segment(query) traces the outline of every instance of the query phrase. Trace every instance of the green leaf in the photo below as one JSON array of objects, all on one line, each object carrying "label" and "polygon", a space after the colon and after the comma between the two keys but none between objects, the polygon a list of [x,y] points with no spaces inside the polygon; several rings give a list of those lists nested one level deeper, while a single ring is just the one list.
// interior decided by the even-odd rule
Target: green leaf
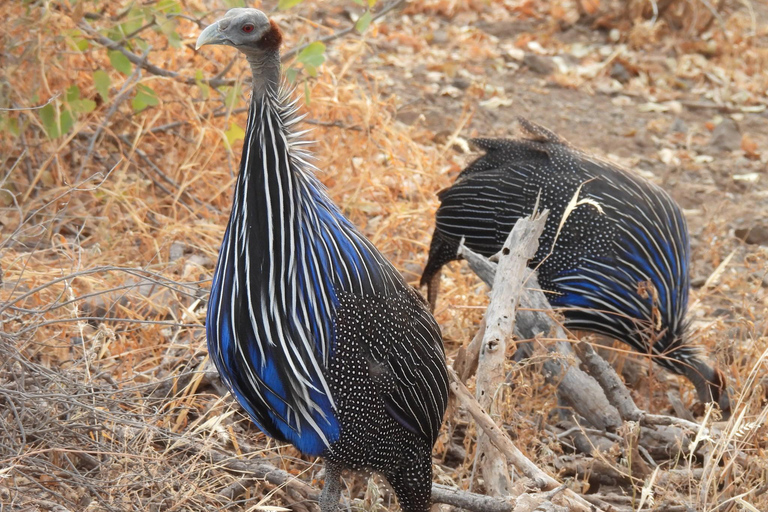
[{"label": "green leaf", "polygon": [[236,140],[244,140],[245,131],[235,123],[230,123],[229,130],[225,131],[225,135],[229,150],[232,151],[232,146]]},{"label": "green leaf", "polygon": [[142,39],[134,39],[133,42],[134,49],[138,50],[142,50],[141,51],[136,53],[144,53],[149,51],[150,49],[149,43],[146,40]]},{"label": "green leaf", "polygon": [[72,112],[68,110],[64,110],[60,116],[60,132],[62,135],[68,133],[74,124],[75,118]]},{"label": "green leaf", "polygon": [[80,31],[75,29],[67,32],[69,36],[68,42],[73,49],[77,50],[82,52],[88,49],[89,45],[89,41],[84,37]]},{"label": "green leaf", "polygon": [[104,101],[108,101],[109,93],[109,89],[111,85],[111,81],[109,76],[107,72],[103,70],[96,70],[93,74],[94,86],[98,93]]},{"label": "green leaf", "polygon": [[355,29],[361,34],[365,32],[371,24],[372,20],[372,13],[368,10],[358,19],[355,25]]},{"label": "green leaf", "polygon": [[176,30],[177,24],[175,19],[169,19],[159,18],[157,28],[162,34],[168,35]]},{"label": "green leaf", "polygon": [[299,71],[297,68],[291,67],[285,72],[287,81],[291,84],[295,83]]},{"label": "green leaf", "polygon": [[137,87],[137,91],[132,101],[132,107],[134,112],[138,113],[151,106],[156,106],[159,104],[159,100],[153,90],[146,85],[138,84]]},{"label": "green leaf", "polygon": [[203,99],[208,99],[210,96],[210,87],[203,80],[204,76],[202,70],[197,70],[195,73],[195,80],[196,84],[201,90]]},{"label": "green leaf", "polygon": [[182,40],[180,35],[175,31],[174,31],[167,34],[167,38],[169,43],[171,47],[178,49],[182,48],[181,47],[181,42]]},{"label": "green leaf", "polygon": [[105,30],[105,36],[114,41],[118,41],[122,40],[124,34],[120,31],[118,26],[114,26]]},{"label": "green leaf", "polygon": [[59,137],[60,133],[57,112],[53,101],[39,109],[39,114],[48,137],[52,139]]},{"label": "green leaf", "polygon": [[303,64],[305,70],[309,75],[313,77],[317,75],[317,69],[325,60],[325,56],[324,54],[326,47],[322,42],[313,42],[301,51],[297,57],[297,61]]},{"label": "green leaf", "polygon": [[89,113],[96,109],[96,102],[92,100],[88,99],[80,99],[69,103],[72,112],[77,113]]},{"label": "green leaf", "polygon": [[281,10],[285,10],[293,7],[302,3],[305,0],[279,0],[278,5],[278,9]]},{"label": "green leaf", "polygon": [[66,100],[68,103],[70,102],[79,100],[80,96],[80,91],[78,85],[71,85],[66,92]]},{"label": "green leaf", "polygon": [[130,75],[132,71],[132,67],[131,63],[127,57],[117,50],[113,50],[108,52],[109,59],[112,66],[117,70],[122,73],[126,75]]},{"label": "green leaf", "polygon": [[236,8],[240,7],[241,8],[246,6],[245,0],[224,0],[224,4],[230,9],[232,8]]},{"label": "green leaf", "polygon": [[310,106],[311,101],[311,97],[309,85],[307,81],[305,79],[304,85],[305,103]]},{"label": "green leaf", "polygon": [[156,10],[167,14],[177,14],[182,12],[180,4],[175,0],[160,0],[155,7]]},{"label": "green leaf", "polygon": [[20,130],[18,120],[17,118],[8,116],[6,117],[0,116],[0,127],[2,127],[2,131],[6,131],[16,136],[20,135]]},{"label": "green leaf", "polygon": [[122,36],[126,36],[131,34],[141,28],[144,24],[146,13],[142,9],[132,8],[125,18],[126,21],[119,25],[119,28],[122,33]]}]

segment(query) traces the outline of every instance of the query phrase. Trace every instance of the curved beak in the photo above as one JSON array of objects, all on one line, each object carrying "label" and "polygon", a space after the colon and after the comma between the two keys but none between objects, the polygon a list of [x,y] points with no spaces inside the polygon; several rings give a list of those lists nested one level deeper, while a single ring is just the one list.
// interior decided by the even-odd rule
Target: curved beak
[{"label": "curved beak", "polygon": [[198,49],[204,45],[219,44],[227,44],[227,41],[222,36],[220,31],[219,22],[217,21],[206,27],[200,34],[196,42],[195,50]]}]

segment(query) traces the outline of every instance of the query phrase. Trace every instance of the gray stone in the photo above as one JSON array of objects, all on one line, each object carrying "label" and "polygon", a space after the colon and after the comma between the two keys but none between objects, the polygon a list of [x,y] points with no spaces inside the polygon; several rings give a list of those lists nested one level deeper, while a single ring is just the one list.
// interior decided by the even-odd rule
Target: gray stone
[{"label": "gray stone", "polygon": [[457,77],[453,80],[452,85],[455,87],[461,90],[465,90],[471,85],[471,81],[469,79],[462,77]]},{"label": "gray stone", "polygon": [[186,247],[185,243],[179,242],[173,242],[170,247],[169,254],[169,261],[173,262],[179,259],[184,255]]},{"label": "gray stone", "polygon": [[615,62],[611,67],[610,76],[616,80],[622,83],[626,83],[630,80],[632,76],[629,72],[624,65],[619,62]]},{"label": "gray stone", "polygon": [[528,53],[527,53],[523,59],[523,63],[533,72],[538,74],[547,75],[551,74],[556,70],[556,66],[549,57]]},{"label": "gray stone", "polygon": [[747,228],[738,228],[734,230],[735,236],[748,244],[768,246],[768,224],[757,224]]},{"label": "gray stone", "polygon": [[738,126],[735,121],[729,118],[725,118],[714,129],[709,145],[714,148],[723,151],[733,151],[739,149],[741,146],[741,135]]},{"label": "gray stone", "polygon": [[432,39],[431,44],[443,44],[447,43],[449,39],[448,35],[445,31],[441,30],[436,30],[432,35]]},{"label": "gray stone", "polygon": [[675,118],[675,119],[671,127],[671,131],[675,133],[681,133],[685,134],[688,130],[687,124],[680,118]]}]

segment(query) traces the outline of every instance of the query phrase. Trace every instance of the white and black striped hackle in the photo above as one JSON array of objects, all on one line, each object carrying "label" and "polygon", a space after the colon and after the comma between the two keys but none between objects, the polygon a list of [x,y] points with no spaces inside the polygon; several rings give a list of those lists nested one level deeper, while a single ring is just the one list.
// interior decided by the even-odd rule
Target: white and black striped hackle
[{"label": "white and black striped hackle", "polygon": [[228,44],[245,53],[253,70],[253,90],[240,169],[231,213],[212,284],[206,327],[210,355],[227,386],[260,429],[272,437],[290,442],[303,454],[325,457],[326,483],[321,500],[323,512],[337,510],[340,492],[339,473],[344,468],[382,472],[393,488],[404,512],[427,512],[431,486],[431,453],[447,403],[448,383],[440,331],[425,302],[379,252],[338,210],[315,177],[300,133],[292,132],[298,120],[296,104],[281,87],[279,52],[281,32],[263,13],[254,9],[233,9],[201,34],[197,44]]},{"label": "white and black striped hackle", "polygon": [[[563,311],[567,327],[605,334],[628,344],[638,351],[654,355],[659,365],[691,379],[702,402],[717,401],[726,415],[730,406],[723,375],[702,359],[697,348],[686,341],[690,253],[687,226],[679,206],[659,187],[615,165],[580,152],[555,134],[529,121],[520,119],[527,138],[514,140],[478,139],[473,142],[486,153],[462,171],[452,186],[439,194],[441,205],[436,214],[436,226],[421,284],[427,284],[430,303],[435,306],[441,267],[456,258],[459,241],[463,237],[468,248],[487,256],[498,253],[516,220],[531,213],[536,203],[551,211],[536,255],[530,265],[538,269],[538,279],[552,306]],[[580,201],[560,229],[561,218],[575,195]]]}]

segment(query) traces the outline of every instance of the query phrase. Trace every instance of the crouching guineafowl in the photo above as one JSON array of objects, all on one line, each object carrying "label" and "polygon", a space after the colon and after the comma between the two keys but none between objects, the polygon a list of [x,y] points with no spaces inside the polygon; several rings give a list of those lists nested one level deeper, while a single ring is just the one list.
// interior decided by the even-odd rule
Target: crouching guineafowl
[{"label": "crouching guineafowl", "polygon": [[325,458],[326,476],[321,501],[322,512],[336,511],[340,497],[340,474],[343,469],[378,471],[386,477],[405,512],[427,512],[430,500],[431,478],[431,454],[447,403],[448,383],[440,331],[425,302],[379,252],[338,210],[315,177],[301,133],[294,132],[297,108],[282,85],[279,50],[282,37],[277,25],[258,10],[238,7],[200,33],[196,48],[212,43],[233,46],[245,55],[253,71],[253,87],[239,174],[236,182],[233,205],[214,276],[206,322],[209,353],[226,385],[261,430],[276,439],[292,443],[301,453]]},{"label": "crouching guineafowl", "polygon": [[[530,214],[538,200],[539,207],[551,210],[538,251],[530,266],[538,268],[539,282],[552,306],[561,310],[569,327],[603,334],[622,341],[641,353],[652,354],[662,367],[687,377],[694,385],[701,402],[717,401],[726,416],[731,411],[723,374],[703,360],[697,348],[686,341],[690,252],[687,225],[679,207],[663,189],[621,168],[581,152],[550,131],[521,118],[520,123],[527,136],[518,140],[478,139],[472,142],[486,153],[461,172],[452,186],[439,193],[441,204],[436,215],[436,226],[421,284],[428,286],[428,299],[434,308],[442,265],[457,259],[457,250],[462,236],[469,249],[489,257],[499,251],[516,221]],[[565,211],[569,210],[566,222],[560,226]]]}]

